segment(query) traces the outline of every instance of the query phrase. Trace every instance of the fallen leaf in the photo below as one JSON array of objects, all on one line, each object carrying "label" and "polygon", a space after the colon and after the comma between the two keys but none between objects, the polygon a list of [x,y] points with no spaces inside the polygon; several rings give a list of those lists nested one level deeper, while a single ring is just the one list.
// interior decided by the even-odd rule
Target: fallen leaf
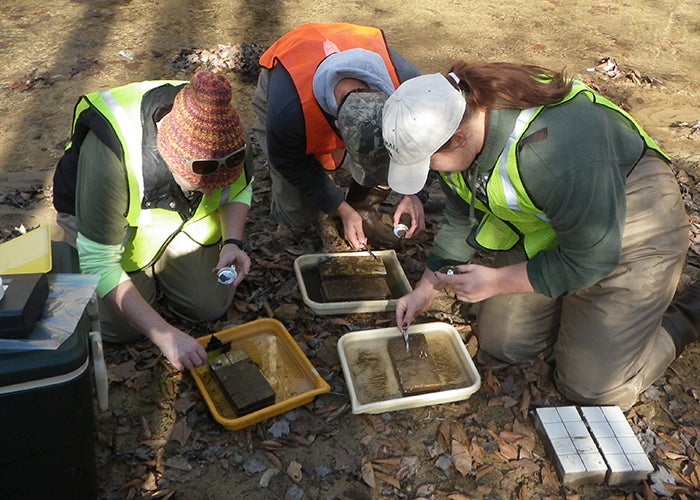
[{"label": "fallen leaf", "polygon": [[499,452],[504,459],[508,461],[517,459],[519,455],[518,454],[518,448],[504,441],[500,440],[499,439],[498,444]]},{"label": "fallen leaf", "polygon": [[267,488],[271,479],[277,474],[279,473],[279,470],[278,470],[274,468],[269,468],[262,474],[259,483],[259,487],[263,488]]},{"label": "fallen leaf", "polygon": [[468,446],[456,440],[452,440],[452,459],[456,470],[464,476],[472,472],[472,460],[470,455]]},{"label": "fallen leaf", "polygon": [[363,419],[376,433],[381,434],[385,430],[386,426],[380,415],[370,414],[363,415]]},{"label": "fallen leaf", "polygon": [[329,414],[326,418],[326,423],[330,422],[343,413],[346,412],[349,407],[349,403],[347,402],[342,405],[335,411]]},{"label": "fallen leaf", "polygon": [[523,390],[520,400],[518,408],[519,416],[521,420],[527,420],[528,416],[531,399],[531,393],[530,389],[527,385]]},{"label": "fallen leaf", "polygon": [[549,489],[555,490],[560,487],[560,483],[557,475],[552,466],[548,465],[540,468],[540,478],[542,485]]},{"label": "fallen leaf", "polygon": [[657,448],[657,452],[661,457],[666,458],[672,460],[686,460],[688,457],[685,455],[675,453],[671,451],[665,451],[659,448]]},{"label": "fallen leaf", "polygon": [[442,455],[435,461],[434,466],[445,472],[449,469],[452,464],[452,456],[446,456]]},{"label": "fallen leaf", "polygon": [[376,459],[373,463],[375,468],[384,472],[388,472],[392,469],[396,469],[402,463],[402,459],[398,457],[392,457],[388,458],[382,458]]},{"label": "fallen leaf", "polygon": [[281,471],[283,468],[282,462],[280,458],[275,455],[276,454],[269,452],[265,452],[266,455],[274,467]]},{"label": "fallen leaf", "polygon": [[300,463],[293,459],[288,466],[286,473],[295,483],[299,483],[302,479],[302,467]]},{"label": "fallen leaf", "polygon": [[330,322],[335,325],[342,326],[351,327],[352,325],[350,322],[342,318],[336,317],[330,319]]},{"label": "fallen leaf", "polygon": [[430,457],[433,458],[438,456],[444,453],[445,449],[441,444],[436,441],[435,441],[427,447],[427,451],[428,451]]},{"label": "fallen leaf", "polygon": [[279,442],[274,440],[263,440],[261,443],[262,446],[269,451],[278,450],[278,449],[282,448],[283,445]]},{"label": "fallen leaf", "polygon": [[400,483],[397,479],[390,475],[376,471],[374,471],[374,476],[379,479],[386,483],[391,485],[397,489],[400,489],[401,487]]},{"label": "fallen leaf", "polygon": [[142,485],[141,484],[141,488],[147,491],[153,491],[157,489],[157,484],[155,475],[151,472],[149,472],[146,477]]},{"label": "fallen leaf", "polygon": [[534,474],[540,471],[540,467],[535,463],[531,460],[527,459],[523,459],[519,460],[512,461],[509,465],[516,467],[520,473],[526,475],[530,474]]},{"label": "fallen leaf", "polygon": [[335,464],[335,470],[342,471],[355,470],[357,466],[357,456],[354,454],[348,453],[348,451],[342,448],[338,448],[334,454]]},{"label": "fallen leaf", "polygon": [[367,455],[363,455],[362,460],[361,471],[361,475],[364,482],[371,488],[375,489],[375,473],[374,468],[371,461]]},{"label": "fallen leaf", "polygon": [[451,429],[451,437],[452,439],[466,444],[469,443],[469,438],[467,435],[464,427],[460,425],[453,425]]},{"label": "fallen leaf", "polygon": [[192,431],[185,419],[181,419],[174,425],[170,434],[170,440],[176,441],[182,446],[186,443]]},{"label": "fallen leaf", "polygon": [[523,435],[518,433],[509,431],[508,430],[504,430],[499,433],[499,437],[503,440],[508,443],[513,443],[518,441],[523,438]]},{"label": "fallen leaf", "polygon": [[401,458],[398,470],[395,475],[397,480],[401,481],[406,478],[415,476],[418,470],[421,465],[420,459],[416,456],[405,456]]},{"label": "fallen leaf", "polygon": [[433,484],[425,484],[425,485],[418,486],[420,487],[416,490],[416,494],[420,497],[431,497],[435,491],[435,485]]},{"label": "fallen leaf", "polygon": [[451,423],[448,421],[443,421],[440,425],[437,432],[436,439],[438,443],[442,449],[447,449],[449,443],[451,439]]},{"label": "fallen leaf", "polygon": [[482,379],[482,384],[490,393],[495,394],[500,394],[500,383],[494,375],[492,370],[487,370],[484,375]]},{"label": "fallen leaf", "polygon": [[266,471],[268,468],[265,464],[254,458],[245,461],[242,465],[243,469],[246,474],[250,476]]},{"label": "fallen leaf", "polygon": [[[197,403],[193,399],[193,397],[185,397],[182,394],[174,403],[173,407],[178,413],[182,414],[186,414],[189,409],[193,407]],[[193,393],[189,393],[190,395]]]},{"label": "fallen leaf", "polygon": [[186,458],[182,456],[176,456],[170,458],[166,460],[165,465],[166,467],[180,471],[186,472],[192,470],[192,465],[190,465]]}]

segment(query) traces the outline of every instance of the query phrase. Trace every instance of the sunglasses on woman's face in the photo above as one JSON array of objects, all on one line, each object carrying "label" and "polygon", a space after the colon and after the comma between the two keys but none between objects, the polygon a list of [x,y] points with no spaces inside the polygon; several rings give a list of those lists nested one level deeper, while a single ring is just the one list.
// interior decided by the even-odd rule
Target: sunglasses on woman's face
[{"label": "sunglasses on woman's face", "polygon": [[222,158],[214,159],[199,159],[187,160],[183,159],[183,163],[188,167],[193,174],[200,176],[204,176],[211,175],[217,172],[221,166],[225,166],[229,170],[239,167],[243,162],[245,158],[246,148],[245,144],[241,148]]}]

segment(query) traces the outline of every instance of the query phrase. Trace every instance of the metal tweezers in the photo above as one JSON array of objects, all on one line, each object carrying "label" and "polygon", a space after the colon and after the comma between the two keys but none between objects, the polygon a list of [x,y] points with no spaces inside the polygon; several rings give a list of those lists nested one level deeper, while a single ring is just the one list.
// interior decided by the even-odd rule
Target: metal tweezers
[{"label": "metal tweezers", "polygon": [[359,250],[368,252],[369,255],[376,260],[377,260],[381,259],[375,254],[374,254],[369,245],[365,245],[364,247]]}]

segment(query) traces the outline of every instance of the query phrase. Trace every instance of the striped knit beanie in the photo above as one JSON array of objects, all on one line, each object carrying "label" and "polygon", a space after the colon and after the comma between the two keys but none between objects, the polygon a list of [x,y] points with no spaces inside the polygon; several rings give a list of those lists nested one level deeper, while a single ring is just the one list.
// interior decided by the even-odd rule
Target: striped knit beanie
[{"label": "striped knit beanie", "polygon": [[231,103],[232,91],[229,81],[223,76],[207,71],[200,71],[194,75],[192,79],[176,96],[171,110],[162,120],[157,133],[157,146],[160,154],[172,172],[182,177],[198,188],[222,188],[233,184],[243,171],[244,165],[231,169],[222,166],[214,174],[203,176],[194,175],[183,160],[223,158],[246,145],[245,137],[238,114]]}]

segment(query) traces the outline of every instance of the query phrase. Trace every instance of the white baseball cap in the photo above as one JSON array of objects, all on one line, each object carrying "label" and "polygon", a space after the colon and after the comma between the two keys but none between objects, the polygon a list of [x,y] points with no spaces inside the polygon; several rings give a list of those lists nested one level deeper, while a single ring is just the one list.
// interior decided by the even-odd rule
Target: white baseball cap
[{"label": "white baseball cap", "polygon": [[415,77],[404,82],[388,98],[383,108],[382,131],[385,146],[389,153],[390,159],[388,175],[388,183],[392,190],[402,194],[413,194],[421,190],[427,180],[431,155],[449,140],[457,129],[463,117],[466,107],[466,102],[461,92],[442,74],[437,73]]}]

